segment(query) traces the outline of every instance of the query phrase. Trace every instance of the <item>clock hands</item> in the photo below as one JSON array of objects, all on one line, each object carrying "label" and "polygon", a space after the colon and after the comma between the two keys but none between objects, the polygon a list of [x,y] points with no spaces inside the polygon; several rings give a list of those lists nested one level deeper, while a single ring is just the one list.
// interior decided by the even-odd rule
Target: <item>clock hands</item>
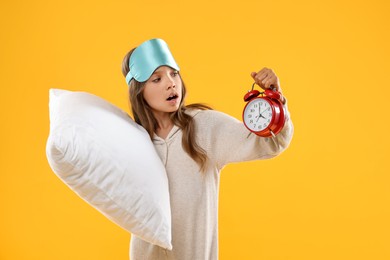
[{"label": "clock hands", "polygon": [[262,116],[262,112],[263,113],[269,108],[265,108],[260,114],[264,119],[266,117]]},{"label": "clock hands", "polygon": [[260,109],[261,109],[259,104],[259,115],[256,121],[256,124],[260,118],[261,117],[262,117]]},{"label": "clock hands", "polygon": [[259,105],[259,115],[256,122],[257,123],[260,118],[261,117],[265,119],[265,117],[261,114],[267,110],[267,108],[265,108],[261,113],[260,109],[261,109]]}]

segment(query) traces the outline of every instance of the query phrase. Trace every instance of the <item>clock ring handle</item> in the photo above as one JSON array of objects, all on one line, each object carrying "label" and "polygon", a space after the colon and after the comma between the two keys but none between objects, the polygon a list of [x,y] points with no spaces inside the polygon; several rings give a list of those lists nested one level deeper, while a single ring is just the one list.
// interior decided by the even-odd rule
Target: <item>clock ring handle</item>
[{"label": "clock ring handle", "polygon": [[254,87],[256,83],[255,81],[252,86],[251,92],[252,91],[254,90]]},{"label": "clock ring handle", "polygon": [[[271,84],[269,89],[273,91],[274,92],[278,92],[276,88],[272,85]],[[255,81],[252,85],[252,87],[251,91],[255,90],[254,89],[254,87],[256,83]],[[260,94],[263,94],[265,92],[260,92]]]},{"label": "clock ring handle", "polygon": [[[270,85],[270,90],[274,91],[278,91],[277,90],[273,85]],[[255,90],[254,89],[254,87],[256,83],[255,81],[252,85],[252,87],[251,91]]]},{"label": "clock ring handle", "polygon": [[[269,89],[266,89],[262,92],[260,92],[261,95],[265,94],[267,96],[273,99],[280,100],[281,98],[281,93],[272,85],[271,84]],[[255,81],[252,86],[252,92],[254,88],[254,86],[256,83]]]}]

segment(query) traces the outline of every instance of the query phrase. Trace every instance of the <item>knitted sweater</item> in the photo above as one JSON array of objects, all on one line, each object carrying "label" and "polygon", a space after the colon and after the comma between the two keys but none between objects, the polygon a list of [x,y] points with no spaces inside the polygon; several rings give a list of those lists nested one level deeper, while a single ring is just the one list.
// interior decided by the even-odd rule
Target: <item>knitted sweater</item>
[{"label": "knitted sweater", "polygon": [[165,140],[155,135],[153,141],[155,147],[166,168],[169,184],[172,221],[172,251],[148,243],[133,235],[130,244],[130,260],[158,260],[162,259],[177,260],[218,260],[218,198],[221,169],[229,163],[271,158],[276,156],[288,147],[293,133],[293,126],[288,114],[286,123],[283,129],[276,137],[264,138],[252,134],[247,138],[249,132],[240,121],[223,113],[212,110],[193,110],[188,113],[195,119],[195,130],[197,143],[207,152],[208,160],[208,166],[205,173],[201,173],[198,164],[182,149],[182,131],[175,125]]}]

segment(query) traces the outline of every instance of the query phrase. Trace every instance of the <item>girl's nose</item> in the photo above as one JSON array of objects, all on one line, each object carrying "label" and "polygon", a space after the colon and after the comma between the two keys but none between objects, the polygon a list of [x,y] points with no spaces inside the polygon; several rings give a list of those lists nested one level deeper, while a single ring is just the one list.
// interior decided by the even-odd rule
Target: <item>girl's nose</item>
[{"label": "girl's nose", "polygon": [[175,82],[173,78],[169,77],[168,81],[168,85],[167,89],[174,88],[176,87]]}]

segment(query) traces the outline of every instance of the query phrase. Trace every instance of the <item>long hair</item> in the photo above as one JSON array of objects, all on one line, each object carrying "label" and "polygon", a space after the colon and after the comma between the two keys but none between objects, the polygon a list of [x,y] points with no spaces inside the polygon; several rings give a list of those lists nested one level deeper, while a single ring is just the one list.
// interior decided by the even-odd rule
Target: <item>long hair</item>
[{"label": "long hair", "polygon": [[[186,87],[181,77],[182,84],[182,98],[177,111],[171,113],[170,117],[173,123],[181,129],[183,133],[182,139],[182,143],[184,150],[200,167],[202,172],[204,172],[206,167],[208,158],[205,150],[198,145],[195,139],[195,124],[192,116],[186,113],[186,110],[191,109],[200,109],[202,110],[213,109],[206,105],[197,103],[186,106],[184,102],[186,95]],[[155,132],[158,126],[157,121],[154,116],[151,108],[144,99],[143,94],[145,82],[139,82],[134,79],[132,79],[129,84],[129,99],[131,108],[135,121],[146,129],[152,139]],[[125,77],[130,70],[129,65],[129,60],[131,55],[135,48],[134,48],[128,52],[124,58],[122,64],[122,73]]]}]

